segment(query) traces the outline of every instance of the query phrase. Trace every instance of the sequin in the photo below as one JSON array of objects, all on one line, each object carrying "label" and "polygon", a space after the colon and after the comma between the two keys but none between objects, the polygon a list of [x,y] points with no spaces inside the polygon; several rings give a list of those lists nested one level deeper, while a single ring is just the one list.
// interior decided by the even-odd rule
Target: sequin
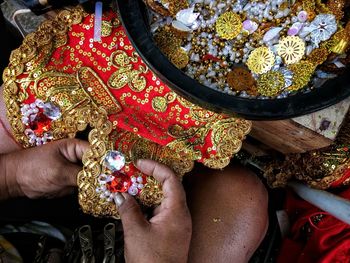
[{"label": "sequin", "polygon": [[272,51],[267,47],[260,47],[252,51],[252,52],[249,56],[247,63],[248,68],[254,73],[259,74],[265,73],[271,69],[274,64],[275,60],[275,57]]},{"label": "sequin", "polygon": [[303,40],[299,37],[295,36],[287,36],[279,41],[278,47],[277,50],[278,55],[283,58],[284,62],[287,64],[291,64],[296,63],[301,60],[305,53],[305,44]]},{"label": "sequin", "polygon": [[216,31],[221,38],[226,39],[232,39],[236,37],[241,32],[242,28],[242,22],[239,15],[235,13],[230,11],[230,12],[223,13],[217,20],[216,23]]},{"label": "sequin", "polygon": [[320,14],[315,17],[315,18],[311,23],[309,29],[310,27],[310,35],[311,39],[317,47],[322,41],[328,40],[337,30],[337,23],[334,15],[328,14]]}]

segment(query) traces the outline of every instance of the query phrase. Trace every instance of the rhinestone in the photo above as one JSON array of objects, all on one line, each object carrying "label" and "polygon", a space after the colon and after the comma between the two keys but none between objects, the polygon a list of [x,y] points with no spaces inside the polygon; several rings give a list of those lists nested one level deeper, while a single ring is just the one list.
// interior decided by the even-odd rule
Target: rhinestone
[{"label": "rhinestone", "polygon": [[55,105],[52,103],[45,103],[43,107],[44,111],[44,114],[48,117],[53,120],[56,120],[60,118],[61,114],[60,108]]},{"label": "rhinestone", "polygon": [[130,178],[125,174],[118,171],[117,171],[113,173],[114,180],[113,178],[113,180],[106,183],[106,185],[109,191],[113,193],[118,192],[126,192],[128,189],[130,185]]},{"label": "rhinestone", "polygon": [[133,196],[137,195],[138,193],[138,188],[132,187],[131,187],[128,189],[128,193]]},{"label": "rhinestone", "polygon": [[141,177],[140,175],[137,179],[138,184],[139,183],[142,183],[143,181],[142,175]]},{"label": "rhinestone", "polygon": [[47,116],[42,113],[44,112],[39,112],[35,117],[33,120],[32,119],[28,125],[31,130],[37,135],[35,136],[41,136],[50,129],[51,125],[51,118],[50,120]]},{"label": "rhinestone", "polygon": [[104,166],[113,172],[118,171],[119,171],[124,167],[125,163],[125,158],[123,154],[117,151],[109,151],[106,155],[104,159]]}]

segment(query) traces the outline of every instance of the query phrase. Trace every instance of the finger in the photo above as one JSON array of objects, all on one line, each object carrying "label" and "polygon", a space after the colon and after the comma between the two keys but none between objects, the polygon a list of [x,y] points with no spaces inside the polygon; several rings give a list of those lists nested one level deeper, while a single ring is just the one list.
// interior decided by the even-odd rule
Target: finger
[{"label": "finger", "polygon": [[126,235],[136,228],[141,228],[145,227],[148,223],[144,217],[141,211],[140,207],[134,198],[128,194],[124,193],[123,194],[117,193],[115,194],[114,200],[121,218],[122,223],[124,232]]},{"label": "finger", "polygon": [[59,150],[62,155],[69,161],[75,163],[76,163],[82,159],[83,155],[88,148],[89,148],[89,144],[88,142],[76,139],[67,139],[59,141]]},{"label": "finger", "polygon": [[178,205],[182,206],[186,202],[186,198],[184,189],[180,181],[171,169],[166,166],[154,161],[150,160],[138,160],[136,165],[139,170],[144,173],[153,177],[162,184],[162,189],[164,197],[162,204],[173,207]]},{"label": "finger", "polygon": [[62,171],[63,175],[58,178],[61,178],[62,182],[61,181],[62,185],[66,185],[76,187],[77,185],[77,178],[78,174],[82,169],[83,168],[79,166],[74,164],[69,164],[69,162],[66,166],[66,168]]}]

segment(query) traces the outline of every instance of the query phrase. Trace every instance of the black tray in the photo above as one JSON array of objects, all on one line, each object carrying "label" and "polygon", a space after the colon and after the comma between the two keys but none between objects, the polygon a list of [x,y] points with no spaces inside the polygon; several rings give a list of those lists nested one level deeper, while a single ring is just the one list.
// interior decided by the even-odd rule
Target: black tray
[{"label": "black tray", "polygon": [[350,66],[346,69],[345,73],[334,79],[328,81],[321,87],[306,93],[301,93],[281,99],[265,99],[267,100],[242,98],[220,92],[205,86],[193,79],[189,77],[183,72],[175,67],[162,53],[158,48],[153,40],[150,32],[146,14],[146,8],[141,0],[117,0],[122,22],[133,45],[149,68],[156,73],[158,77],[177,93],[188,100],[205,108],[220,113],[236,114],[247,119],[258,120],[270,120],[285,119],[310,113],[325,108],[338,102],[344,99],[350,95]]}]

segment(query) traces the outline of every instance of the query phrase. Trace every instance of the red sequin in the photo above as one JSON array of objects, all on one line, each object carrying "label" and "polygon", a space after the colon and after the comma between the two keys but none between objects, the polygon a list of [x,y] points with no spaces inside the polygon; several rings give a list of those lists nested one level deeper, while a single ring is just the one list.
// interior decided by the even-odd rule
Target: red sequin
[{"label": "red sequin", "polygon": [[111,192],[127,192],[130,185],[131,184],[130,177],[125,174],[118,171],[111,174],[115,177],[113,181],[107,183],[107,189]]}]

